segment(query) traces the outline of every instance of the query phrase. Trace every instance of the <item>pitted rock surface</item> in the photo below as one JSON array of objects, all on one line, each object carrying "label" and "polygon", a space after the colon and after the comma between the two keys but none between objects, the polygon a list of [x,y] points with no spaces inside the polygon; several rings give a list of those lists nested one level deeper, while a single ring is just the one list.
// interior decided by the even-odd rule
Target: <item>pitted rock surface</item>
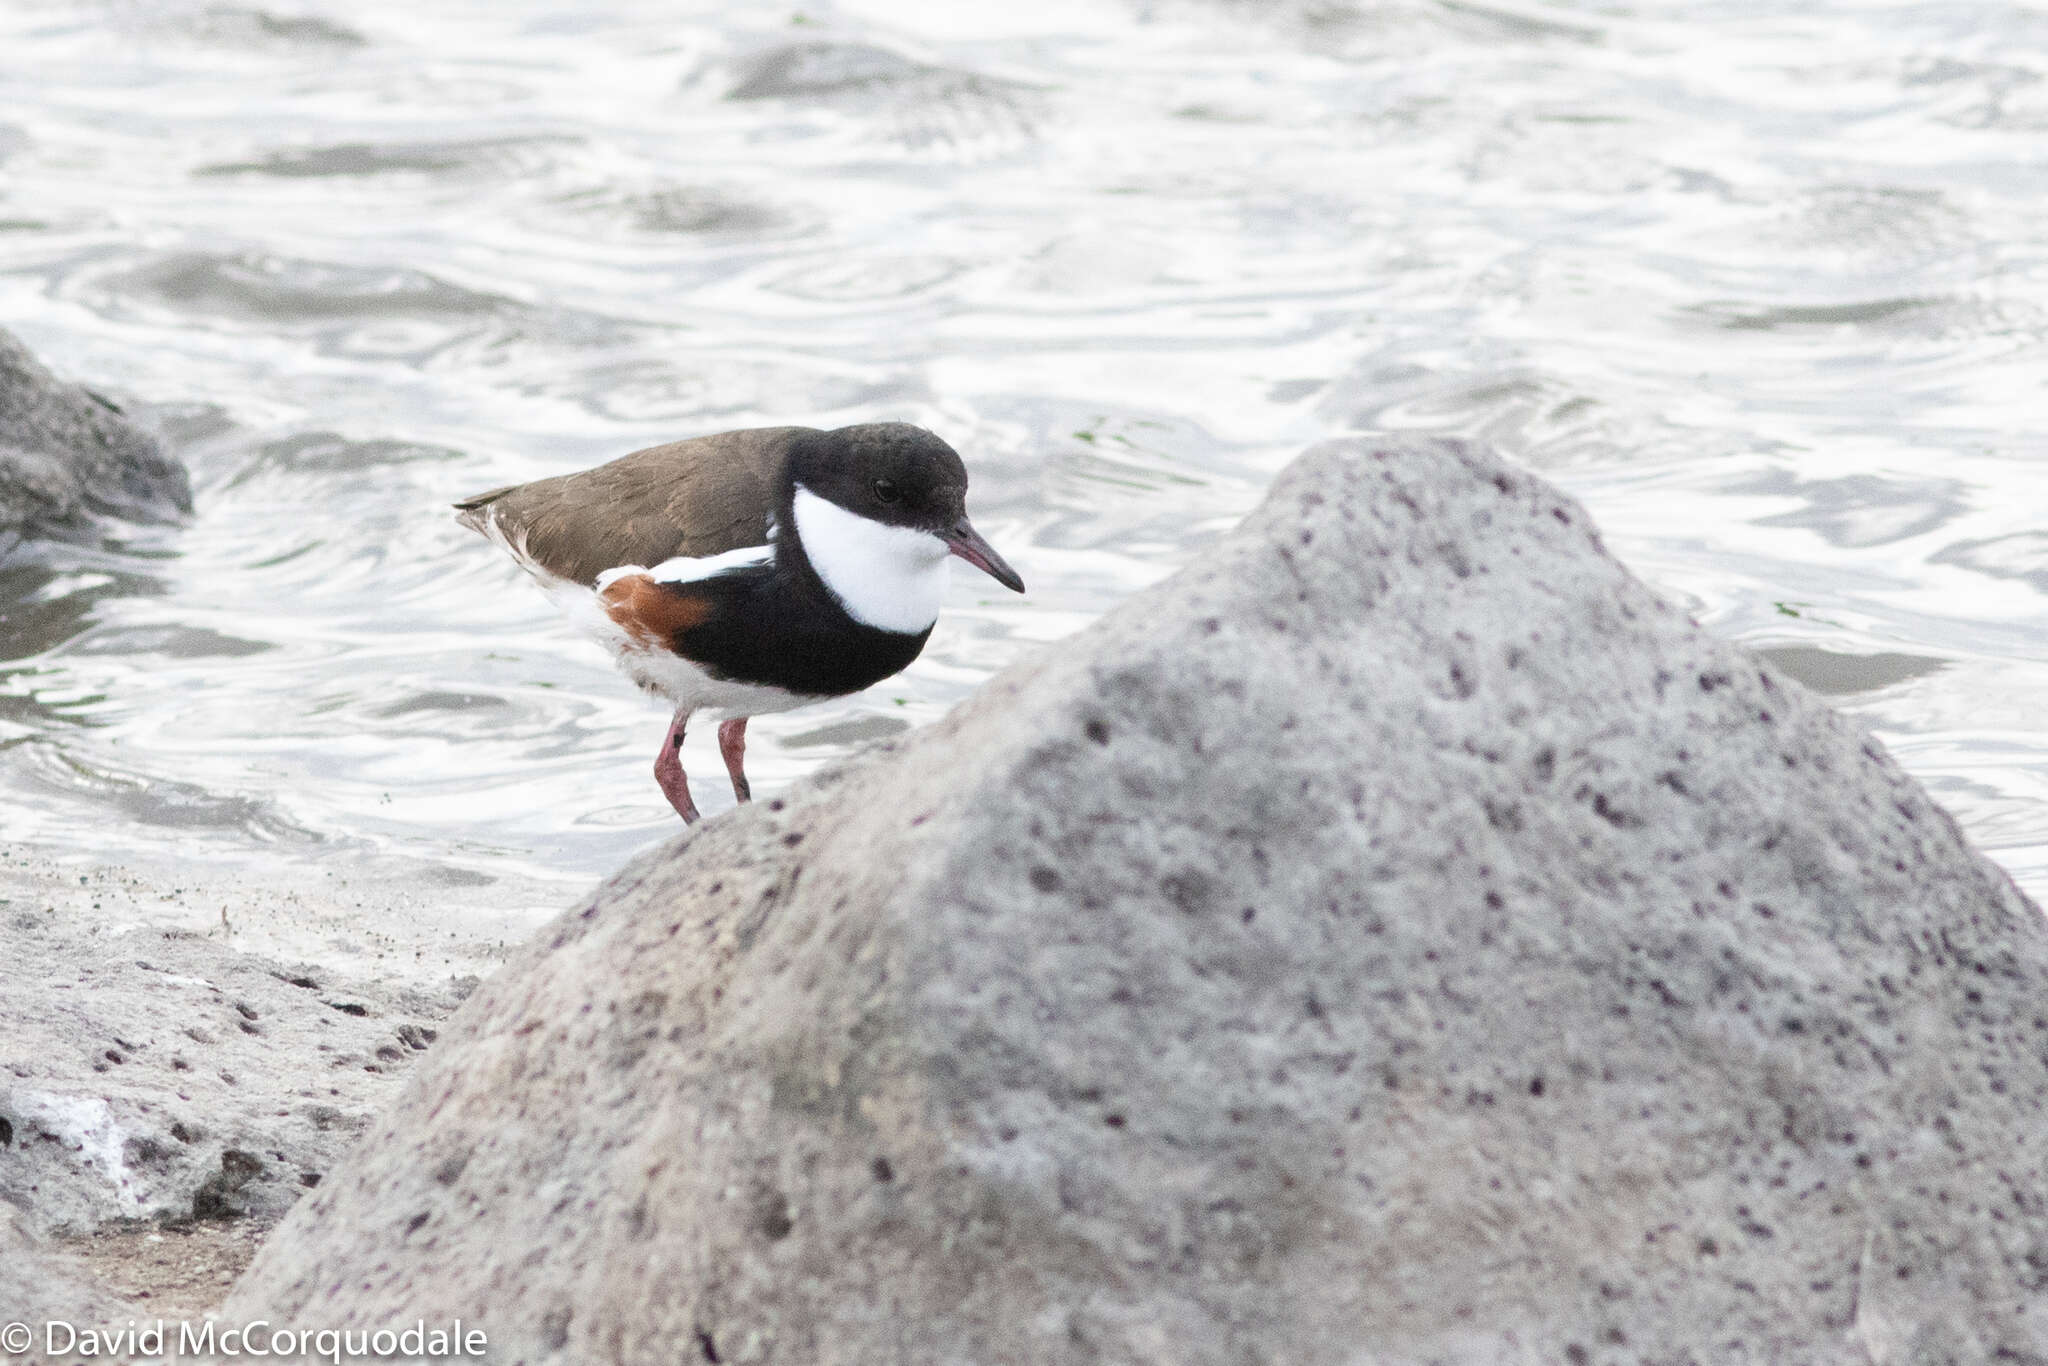
[{"label": "pitted rock surface", "polygon": [[0,957],[9,971],[0,1001],[0,1197],[36,1235],[74,1237],[108,1229],[250,1218],[267,1225],[319,1182],[398,1086],[466,992],[467,981],[422,987],[353,983],[324,970],[275,962],[186,931],[86,927],[19,894],[33,884],[9,881],[10,903],[0,907]]}]

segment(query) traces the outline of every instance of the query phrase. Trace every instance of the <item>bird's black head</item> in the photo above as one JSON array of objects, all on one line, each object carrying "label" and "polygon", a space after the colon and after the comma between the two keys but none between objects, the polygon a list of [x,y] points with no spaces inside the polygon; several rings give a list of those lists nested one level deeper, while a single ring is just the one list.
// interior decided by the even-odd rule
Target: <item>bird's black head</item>
[{"label": "bird's black head", "polygon": [[788,471],[792,497],[800,487],[869,522],[931,533],[945,543],[947,549],[1020,593],[1024,582],[970,524],[965,505],[968,477],[962,459],[947,443],[929,431],[906,423],[873,423],[803,434],[791,446]]},{"label": "bird's black head", "polygon": [[867,520],[944,534],[965,519],[968,476],[960,456],[943,440],[922,428],[902,423],[873,423],[808,434],[792,447],[790,472],[794,483]]}]

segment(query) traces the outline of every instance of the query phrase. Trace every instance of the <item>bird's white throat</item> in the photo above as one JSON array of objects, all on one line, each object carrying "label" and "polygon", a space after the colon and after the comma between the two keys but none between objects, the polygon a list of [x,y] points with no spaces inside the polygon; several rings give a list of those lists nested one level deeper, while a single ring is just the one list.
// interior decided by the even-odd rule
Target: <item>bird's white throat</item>
[{"label": "bird's white throat", "polygon": [[949,579],[950,552],[944,540],[929,532],[877,522],[853,513],[799,485],[794,496],[794,527],[804,552],[828,589],[855,620],[877,629],[908,634],[922,633],[935,623]]}]

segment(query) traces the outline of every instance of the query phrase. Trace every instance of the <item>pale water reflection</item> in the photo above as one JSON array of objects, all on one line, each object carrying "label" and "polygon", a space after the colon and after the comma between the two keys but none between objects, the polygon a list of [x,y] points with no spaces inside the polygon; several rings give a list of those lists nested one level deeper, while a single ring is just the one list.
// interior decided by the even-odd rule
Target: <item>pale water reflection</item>
[{"label": "pale water reflection", "polygon": [[94,854],[327,859],[373,850],[566,889],[610,868],[673,821],[647,773],[662,720],[445,506],[475,489],[581,466],[660,439],[748,424],[906,419],[934,427],[970,457],[977,521],[1033,585],[1017,600],[964,577],[923,661],[864,696],[759,723],[749,766],[766,792],[867,740],[936,718],[992,671],[1164,575],[1247,510],[1277,467],[1316,438],[1393,427],[1480,435],[1584,497],[1622,557],[1721,632],[1749,641],[1868,721],[2037,897],[2048,892],[2048,527],[2039,469],[2048,254],[2038,227],[2048,195],[2048,15],[2006,4],[1228,3],[1109,0],[1031,5],[382,3],[27,0],[0,9],[0,319],[55,365],[144,404],[193,468],[201,512],[186,532],[16,557],[0,567],[0,779],[9,836]]}]

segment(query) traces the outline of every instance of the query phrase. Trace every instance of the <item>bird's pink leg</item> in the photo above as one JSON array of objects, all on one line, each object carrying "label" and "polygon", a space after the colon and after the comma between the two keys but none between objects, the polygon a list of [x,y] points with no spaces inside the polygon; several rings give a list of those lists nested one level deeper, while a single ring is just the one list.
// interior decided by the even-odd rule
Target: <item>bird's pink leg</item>
[{"label": "bird's pink leg", "polygon": [[680,758],[680,747],[683,741],[687,712],[677,710],[655,760],[654,772],[658,785],[677,812],[686,823],[694,823],[700,817],[691,796]]},{"label": "bird's pink leg", "polygon": [[718,733],[721,752],[729,774],[737,801],[743,803],[750,801],[750,786],[743,772],[746,716],[721,722]]}]

